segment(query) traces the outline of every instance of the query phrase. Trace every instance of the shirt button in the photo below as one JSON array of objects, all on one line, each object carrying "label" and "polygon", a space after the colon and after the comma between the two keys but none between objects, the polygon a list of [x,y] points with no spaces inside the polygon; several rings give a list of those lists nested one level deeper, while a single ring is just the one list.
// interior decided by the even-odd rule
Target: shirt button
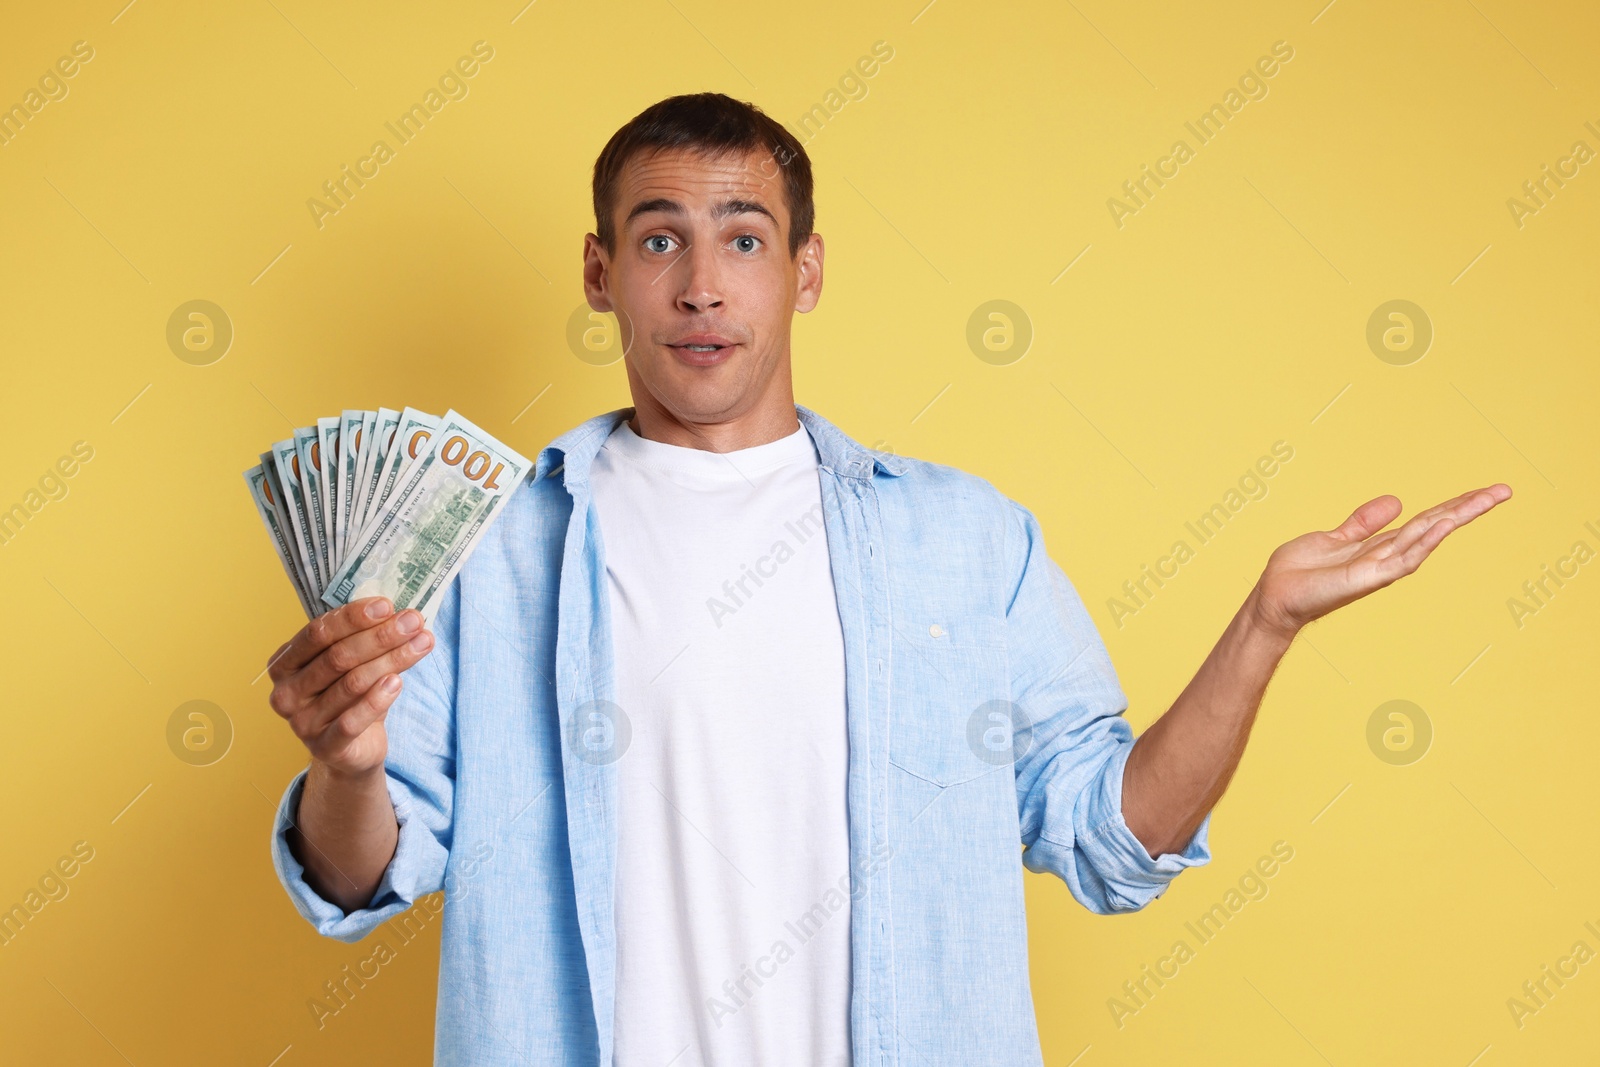
[{"label": "shirt button", "polygon": [[945,635],[945,631],[939,624],[932,624],[929,628],[929,632],[930,636],[937,638]]}]

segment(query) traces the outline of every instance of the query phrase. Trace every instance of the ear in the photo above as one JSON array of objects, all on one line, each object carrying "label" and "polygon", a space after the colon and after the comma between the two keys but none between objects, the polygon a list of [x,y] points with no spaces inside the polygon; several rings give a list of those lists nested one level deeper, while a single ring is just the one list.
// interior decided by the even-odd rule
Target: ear
[{"label": "ear", "polygon": [[586,299],[593,310],[601,312],[612,311],[613,307],[609,295],[609,257],[596,234],[589,233],[585,235],[583,255],[583,278]]},{"label": "ear", "polygon": [[806,314],[817,306],[822,289],[825,246],[820,234],[812,233],[797,255],[797,267],[799,278],[795,299],[795,311]]}]

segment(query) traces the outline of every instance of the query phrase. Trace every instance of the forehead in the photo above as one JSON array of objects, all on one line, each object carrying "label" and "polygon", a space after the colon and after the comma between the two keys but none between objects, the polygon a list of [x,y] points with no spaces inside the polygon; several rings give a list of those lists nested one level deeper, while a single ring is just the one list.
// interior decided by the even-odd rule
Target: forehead
[{"label": "forehead", "polygon": [[692,213],[701,213],[731,198],[764,205],[780,221],[788,218],[781,171],[770,152],[757,149],[746,153],[726,153],[715,156],[692,150],[675,149],[636,154],[626,163],[618,179],[619,193],[617,207],[626,226],[636,208],[653,201],[666,200],[676,202]]}]

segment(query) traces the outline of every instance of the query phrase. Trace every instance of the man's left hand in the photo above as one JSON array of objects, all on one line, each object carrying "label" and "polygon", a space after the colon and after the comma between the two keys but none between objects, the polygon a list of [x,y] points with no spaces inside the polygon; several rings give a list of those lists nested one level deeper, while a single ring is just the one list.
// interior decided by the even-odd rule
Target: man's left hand
[{"label": "man's left hand", "polygon": [[1511,497],[1510,486],[1499,483],[1460,495],[1419,513],[1397,528],[1384,530],[1402,511],[1401,501],[1393,495],[1380,496],[1358,507],[1336,530],[1309,532],[1275,549],[1254,592],[1258,622],[1288,639],[1309,622],[1412,573],[1451,532]]}]

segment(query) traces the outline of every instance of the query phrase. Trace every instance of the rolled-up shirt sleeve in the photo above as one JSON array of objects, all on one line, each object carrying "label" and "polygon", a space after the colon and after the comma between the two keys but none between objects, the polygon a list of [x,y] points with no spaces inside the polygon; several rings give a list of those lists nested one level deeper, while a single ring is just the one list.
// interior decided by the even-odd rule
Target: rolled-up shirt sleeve
[{"label": "rolled-up shirt sleeve", "polygon": [[1011,668],[1011,699],[1021,716],[1014,735],[1015,765],[1024,865],[1031,871],[1057,874],[1080,903],[1097,914],[1137,911],[1158,897],[1184,868],[1209,863],[1209,811],[1182,852],[1152,856],[1127,826],[1121,804],[1124,770],[1134,742],[1132,728],[1122,714],[1129,706],[1103,643],[1072,583],[1046,552],[1040,526],[1030,511],[1012,501],[1006,544],[1007,566],[1015,584],[1007,612],[1007,638]]},{"label": "rolled-up shirt sleeve", "polygon": [[274,870],[298,912],[322,935],[349,943],[359,941],[392,916],[411,907],[418,898],[442,889],[451,840],[455,768],[453,716],[456,642],[458,620],[457,582],[451,581],[434,620],[435,647],[423,660],[403,674],[404,687],[385,718],[388,746],[385,762],[386,782],[399,828],[396,849],[368,906],[348,912],[316,893],[304,878],[304,867],[289,849],[287,834],[297,813],[308,768],[301,770],[286,787],[277,810],[270,844]]}]

